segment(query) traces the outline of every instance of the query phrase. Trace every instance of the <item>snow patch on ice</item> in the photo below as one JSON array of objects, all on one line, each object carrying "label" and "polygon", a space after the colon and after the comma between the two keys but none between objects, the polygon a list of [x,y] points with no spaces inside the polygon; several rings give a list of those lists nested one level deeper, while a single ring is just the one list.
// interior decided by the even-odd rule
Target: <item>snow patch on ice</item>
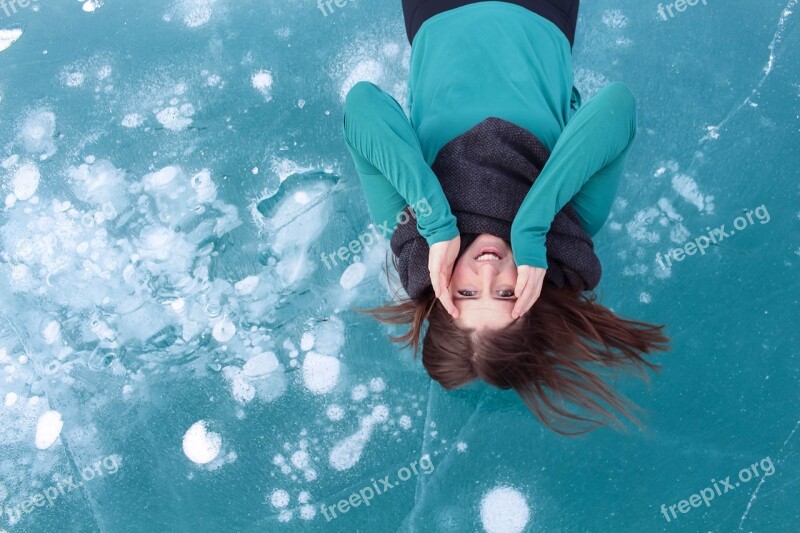
[{"label": "snow patch on ice", "polygon": [[367,81],[375,84],[380,85],[384,77],[384,68],[382,64],[373,59],[365,59],[356,63],[345,80],[341,83],[340,90],[340,97],[343,103],[348,93],[353,86],[360,81]]},{"label": "snow patch on ice", "polygon": [[603,12],[602,16],[602,20],[603,24],[612,29],[620,29],[625,28],[628,24],[628,20],[621,10],[616,9],[612,10],[607,10]]},{"label": "snow patch on ice", "polygon": [[586,102],[603,88],[611,82],[602,74],[583,68],[576,68],[574,76],[574,85],[580,91],[582,102]]},{"label": "snow patch on ice", "polygon": [[689,231],[682,223],[678,223],[670,229],[670,240],[674,243],[682,245],[688,240],[691,235]]},{"label": "snow patch on ice", "polygon": [[83,72],[75,71],[64,71],[61,75],[61,83],[67,87],[73,88],[82,86],[85,81],[85,76]]},{"label": "snow patch on ice", "polygon": [[672,187],[684,200],[693,205],[700,211],[704,211],[710,214],[714,212],[714,203],[713,205],[714,196],[705,195],[700,192],[699,187],[695,180],[686,174],[676,174],[672,179]]},{"label": "snow patch on ice", "polygon": [[164,20],[170,22],[173,16],[177,16],[184,25],[188,28],[199,28],[206,25],[213,19],[214,9],[217,0],[179,0],[172,9],[163,16]]},{"label": "snow patch on ice", "polygon": [[173,131],[181,131],[193,123],[192,117],[194,113],[194,108],[189,104],[180,107],[172,106],[167,107],[156,112],[156,118],[159,123],[167,129]]},{"label": "snow patch on ice", "polygon": [[682,221],[683,217],[675,211],[671,203],[668,199],[662,197],[658,201],[658,206],[670,220],[677,221]]},{"label": "snow patch on ice", "polygon": [[648,229],[658,218],[660,214],[659,210],[653,207],[650,207],[639,211],[635,214],[633,219],[626,224],[626,231],[635,241],[643,241],[651,243],[656,243],[660,241],[660,233]]},{"label": "snow patch on ice", "polygon": [[271,92],[273,83],[273,77],[271,71],[267,70],[260,70],[252,75],[251,80],[252,85],[264,98],[268,102],[272,100]]},{"label": "snow patch on ice", "polygon": [[129,128],[136,128],[140,126],[144,123],[144,118],[137,113],[130,113],[125,116],[122,120],[120,124],[124,127]]},{"label": "snow patch on ice", "polygon": [[331,76],[335,85],[339,87],[339,97],[343,103],[348,93],[353,86],[360,81],[366,81],[374,83],[393,96],[404,109],[406,105],[408,71],[409,67],[410,47],[405,46],[401,55],[399,45],[393,41],[395,34],[382,28],[377,30],[375,35],[365,40],[360,39],[356,41],[353,47],[345,49],[333,65]]}]

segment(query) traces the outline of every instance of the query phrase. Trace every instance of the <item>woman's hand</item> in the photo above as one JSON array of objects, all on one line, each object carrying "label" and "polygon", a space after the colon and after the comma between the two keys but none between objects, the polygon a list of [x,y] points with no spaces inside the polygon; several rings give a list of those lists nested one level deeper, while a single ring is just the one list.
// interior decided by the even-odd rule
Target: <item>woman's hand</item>
[{"label": "woman's hand", "polygon": [[512,312],[512,318],[517,319],[528,311],[537,300],[541,292],[546,270],[541,268],[525,265],[517,266],[517,281],[514,293],[517,299]]},{"label": "woman's hand", "polygon": [[436,243],[431,246],[429,252],[429,270],[431,278],[431,282],[436,296],[442,303],[449,314],[454,318],[458,318],[458,311],[453,302],[449,289],[451,276],[453,271],[456,259],[460,250],[460,236],[457,236],[450,240]]}]

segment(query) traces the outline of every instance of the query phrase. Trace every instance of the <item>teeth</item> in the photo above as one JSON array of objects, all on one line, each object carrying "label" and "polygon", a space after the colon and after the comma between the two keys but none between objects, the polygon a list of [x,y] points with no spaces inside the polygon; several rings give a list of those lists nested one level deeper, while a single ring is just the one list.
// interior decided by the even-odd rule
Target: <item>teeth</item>
[{"label": "teeth", "polygon": [[496,261],[500,259],[496,254],[492,253],[485,253],[476,258],[477,261]]}]

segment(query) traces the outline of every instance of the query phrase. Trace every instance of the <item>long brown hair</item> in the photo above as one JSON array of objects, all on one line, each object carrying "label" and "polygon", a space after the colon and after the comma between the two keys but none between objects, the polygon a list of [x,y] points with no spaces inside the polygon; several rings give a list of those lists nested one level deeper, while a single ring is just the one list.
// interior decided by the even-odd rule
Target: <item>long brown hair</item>
[{"label": "long brown hair", "polygon": [[[601,370],[627,368],[649,383],[647,368],[658,372],[659,366],[644,359],[642,355],[667,350],[669,341],[662,331],[664,327],[621,318],[597,302],[595,294],[559,289],[545,282],[539,298],[528,313],[504,329],[476,331],[460,328],[430,290],[415,302],[408,300],[370,310],[359,310],[386,324],[409,325],[408,332],[390,339],[413,349],[415,358],[419,350],[423,326],[427,319],[428,327],[422,340],[422,362],[430,377],[449,390],[479,379],[500,389],[513,389],[543,424],[560,434],[572,436],[588,432],[600,426],[611,426],[625,430],[614,410],[640,426],[632,411],[641,409],[606,385]],[[575,405],[579,410],[570,409],[565,403]]]}]

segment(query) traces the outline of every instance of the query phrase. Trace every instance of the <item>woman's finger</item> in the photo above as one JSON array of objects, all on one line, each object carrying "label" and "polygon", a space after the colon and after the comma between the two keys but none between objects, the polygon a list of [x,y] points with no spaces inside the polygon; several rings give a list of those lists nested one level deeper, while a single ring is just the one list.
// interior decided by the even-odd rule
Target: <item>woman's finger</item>
[{"label": "woman's finger", "polygon": [[518,300],[512,313],[512,318],[518,318],[522,316],[530,308],[533,295],[532,290],[530,285],[526,285],[522,295]]},{"label": "woman's finger", "polygon": [[544,269],[535,269],[526,281],[526,286],[523,292],[523,296],[518,300],[512,313],[512,318],[514,312],[519,312],[517,316],[521,316],[529,311],[538,299],[541,293],[545,271]]},{"label": "woman's finger", "polygon": [[429,273],[434,292],[437,298],[440,296],[440,269],[433,257],[431,262],[429,265]]},{"label": "woman's finger", "polygon": [[512,318],[517,319],[522,313],[522,309],[524,309],[524,305],[526,293],[525,291],[527,282],[529,275],[529,269],[524,267],[518,267],[518,277],[514,292],[517,300],[512,311]]},{"label": "woman's finger", "polygon": [[458,318],[458,311],[452,300],[452,297],[449,288],[449,283],[443,271],[440,275],[440,284],[443,288],[439,297],[440,300],[448,313],[454,318]]},{"label": "woman's finger", "polygon": [[535,290],[533,301],[531,302],[531,306],[536,302],[541,294],[545,273],[544,269],[537,272],[534,286]]}]

